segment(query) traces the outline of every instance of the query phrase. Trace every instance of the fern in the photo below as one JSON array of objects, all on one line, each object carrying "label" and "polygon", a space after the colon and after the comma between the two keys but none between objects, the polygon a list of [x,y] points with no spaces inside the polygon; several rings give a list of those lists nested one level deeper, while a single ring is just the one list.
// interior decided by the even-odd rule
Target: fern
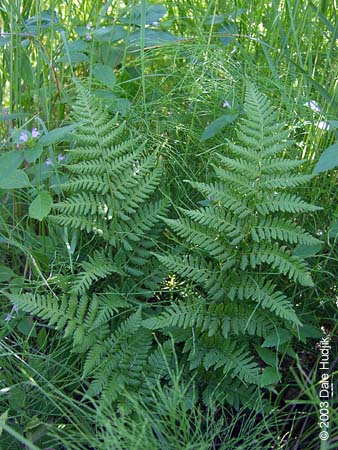
[{"label": "fern", "polygon": [[314,286],[306,263],[292,253],[296,244],[312,245],[319,242],[296,223],[293,213],[316,211],[320,208],[308,204],[288,190],[308,182],[312,177],[298,172],[303,161],[287,159],[280,154],[293,143],[288,140],[288,134],[276,120],[276,115],[267,98],[260,94],[253,85],[248,84],[245,99],[246,116],[238,126],[238,143],[229,143],[229,155],[216,155],[217,161],[214,165],[215,177],[212,183],[188,182],[204,197],[209,199],[208,205],[191,210],[180,209],[180,219],[162,219],[165,223],[185,244],[186,250],[184,255],[176,251],[165,254],[157,254],[158,261],[165,266],[170,273],[175,273],[184,280],[189,280],[192,285],[190,299],[182,299],[162,312],[154,314],[144,321],[144,326],[154,330],[162,330],[167,333],[185,330],[185,349],[191,370],[204,371],[209,379],[217,372],[218,379],[236,378],[242,383],[252,383],[260,385],[260,369],[257,355],[251,349],[249,335],[257,342],[271,331],[271,324],[276,322],[293,329],[301,325],[293,306],[283,290],[285,283],[297,283],[307,287]]},{"label": "fern", "polygon": [[61,274],[62,284],[53,287],[54,295],[40,291],[36,293],[29,292],[10,296],[11,300],[22,310],[42,320],[73,343],[73,351],[84,354],[83,376],[88,382],[90,395],[103,395],[108,399],[117,400],[123,388],[134,389],[141,387],[146,364],[151,354],[152,334],[148,329],[141,327],[142,319],[140,305],[152,296],[163,276],[153,254],[162,228],[161,217],[166,214],[167,202],[160,198],[158,189],[162,176],[162,169],[158,156],[146,150],[146,143],[142,137],[134,138],[117,116],[111,117],[101,104],[81,84],[77,82],[77,99],[73,107],[73,119],[79,124],[74,135],[74,147],[67,150],[69,154],[68,163],[63,165],[69,177],[62,186],[63,193],[62,200],[54,204],[52,213],[49,217],[49,225],[59,233],[62,226],[66,235],[71,228],[80,235],[83,246],[79,245],[78,254],[73,254],[74,262],[72,273]]},{"label": "fern", "polygon": [[132,241],[141,241],[145,235],[159,220],[159,215],[164,214],[167,206],[165,202],[149,202],[161,181],[162,171],[156,157],[145,153],[145,143],[140,144],[140,138],[126,138],[125,123],[119,123],[119,117],[110,118],[109,114],[93,96],[78,83],[78,99],[74,106],[73,117],[80,124],[76,132],[76,148],[68,150],[70,161],[66,167],[72,178],[63,185],[63,189],[68,193],[66,199],[54,205],[55,214],[49,218],[62,226],[80,229],[102,238],[112,246],[119,247],[132,251],[133,247]]}]

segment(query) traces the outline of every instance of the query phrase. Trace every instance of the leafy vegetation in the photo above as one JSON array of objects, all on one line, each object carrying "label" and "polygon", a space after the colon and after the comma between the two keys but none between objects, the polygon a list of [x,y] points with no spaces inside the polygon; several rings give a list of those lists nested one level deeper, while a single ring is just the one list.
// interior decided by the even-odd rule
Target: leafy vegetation
[{"label": "leafy vegetation", "polygon": [[[0,5],[0,97],[2,105],[0,120],[0,244],[1,337],[0,390],[0,448],[55,449],[234,449],[327,449],[336,448],[337,420],[334,377],[336,372],[337,264],[337,210],[335,201],[337,157],[337,99],[335,89],[337,74],[337,21],[335,4],[324,1],[272,1],[268,8],[256,0],[226,5],[220,1],[102,2],[83,0],[77,2],[6,0]],[[329,384],[323,379],[322,338],[330,342],[327,369]]]}]

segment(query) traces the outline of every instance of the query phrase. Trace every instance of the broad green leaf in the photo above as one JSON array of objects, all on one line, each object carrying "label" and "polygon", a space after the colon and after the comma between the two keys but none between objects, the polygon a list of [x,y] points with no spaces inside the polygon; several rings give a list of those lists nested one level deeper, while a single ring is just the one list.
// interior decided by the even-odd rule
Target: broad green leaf
[{"label": "broad green leaf", "polygon": [[36,144],[34,147],[28,148],[24,150],[24,158],[27,162],[32,163],[36,161],[41,155],[42,154],[43,148],[41,144]]},{"label": "broad green leaf", "polygon": [[30,186],[30,182],[26,173],[24,170],[16,170],[12,172],[5,178],[0,178],[0,189],[18,189]]},{"label": "broad green leaf", "polygon": [[37,342],[39,349],[39,350],[43,350],[45,347],[47,343],[47,333],[45,328],[41,328],[37,335]]},{"label": "broad green leaf", "polygon": [[39,11],[39,14],[29,18],[25,22],[28,33],[36,34],[40,30],[46,30],[52,26],[57,27],[58,23],[58,18],[56,12],[51,9],[47,10]]},{"label": "broad green leaf", "polygon": [[331,225],[331,226],[329,230],[328,229],[328,234],[329,238],[334,239],[336,239],[338,236],[338,221]]},{"label": "broad green leaf", "polygon": [[226,46],[234,39],[234,34],[238,34],[238,28],[236,24],[234,23],[230,23],[224,25],[219,28],[218,32],[221,36],[220,39],[222,43]]},{"label": "broad green leaf", "polygon": [[68,48],[69,52],[81,52],[85,51],[89,49],[89,44],[81,39],[80,39],[68,43]]},{"label": "broad green leaf", "polygon": [[[157,23],[167,12],[166,8],[162,5],[146,4],[145,7],[145,25],[153,24]],[[122,23],[137,25],[141,25],[141,16],[142,6],[136,6],[132,5],[132,7],[124,10],[124,14],[118,19]]]},{"label": "broad green leaf", "polygon": [[40,221],[48,215],[51,209],[52,205],[52,199],[49,193],[44,191],[39,193],[37,197],[34,199],[29,208],[29,216]]},{"label": "broad green leaf", "polygon": [[214,136],[223,128],[228,124],[233,122],[238,116],[238,113],[234,114],[227,114],[223,115],[212,122],[210,123],[203,133],[201,137],[202,142],[203,141],[213,137]]},{"label": "broad green leaf", "polygon": [[112,68],[108,66],[101,64],[96,64],[94,67],[93,71],[94,77],[98,80],[103,84],[111,89],[113,89],[115,85],[116,79],[116,77]]},{"label": "broad green leaf", "polygon": [[262,345],[262,347],[278,347],[283,344],[289,341],[292,337],[289,331],[285,329],[277,329],[270,333],[265,339]]},{"label": "broad green leaf", "polygon": [[30,335],[35,337],[36,336],[36,332],[32,318],[29,316],[27,316],[20,320],[20,321],[17,326],[18,330],[22,333],[27,336]]},{"label": "broad green leaf", "polygon": [[[182,38],[174,35],[168,32],[160,31],[155,30],[147,28],[144,34],[144,47],[151,47],[160,45],[169,44],[182,40]],[[141,46],[141,31],[139,30],[130,35],[128,41],[129,45],[137,46]]]},{"label": "broad green leaf", "polygon": [[[88,57],[85,53],[79,52],[70,52],[69,54],[71,63],[73,64],[78,63],[86,62],[90,59]],[[59,58],[58,58],[56,62],[58,63],[62,62],[63,63],[69,63],[69,58],[67,54],[64,54],[64,55]]]},{"label": "broad green leaf", "polygon": [[265,367],[261,376],[261,385],[262,387],[271,385],[276,384],[281,380],[281,376],[278,370],[274,367]]},{"label": "broad green leaf", "polygon": [[274,367],[278,364],[278,358],[275,352],[272,351],[262,347],[258,345],[255,345],[255,348],[260,357],[265,363]]},{"label": "broad green leaf", "polygon": [[5,177],[9,175],[17,169],[23,161],[24,159],[24,155],[22,151],[13,151],[3,154],[0,158],[0,182]]},{"label": "broad green leaf", "polygon": [[306,337],[307,338],[319,339],[323,337],[323,332],[319,329],[311,325],[305,324],[297,330],[297,337],[299,334],[299,338],[303,341],[306,341]]},{"label": "broad green leaf", "polygon": [[112,102],[109,108],[110,111],[114,112],[118,112],[124,117],[126,116],[129,111],[131,107],[131,104],[129,100],[128,99],[120,98],[116,98],[115,101]]},{"label": "broad green leaf", "polygon": [[301,244],[296,247],[293,253],[295,255],[301,258],[308,258],[313,256],[317,254],[322,248],[323,244],[319,243],[320,244],[311,245],[307,245]]},{"label": "broad green leaf", "polygon": [[39,143],[43,145],[44,146],[46,146],[60,142],[60,141],[69,140],[70,137],[69,134],[78,127],[80,123],[74,123],[74,124],[54,129],[43,136],[39,139]]},{"label": "broad green leaf", "polygon": [[316,174],[329,170],[336,168],[338,165],[338,143],[335,143],[324,150],[323,154],[320,157],[313,171],[314,174]]},{"label": "broad green leaf", "polygon": [[331,126],[336,129],[338,129],[338,120],[329,120],[327,121],[330,125]]},{"label": "broad green leaf", "polygon": [[[120,40],[125,38],[128,34],[126,30],[121,26],[117,25],[112,25],[114,26],[104,27],[98,28],[93,31],[93,35],[97,41],[103,41],[116,42]],[[110,50],[114,50],[112,49],[110,47]]]},{"label": "broad green leaf", "polygon": [[6,281],[10,279],[16,275],[10,268],[4,265],[0,265],[0,282],[2,282]]},{"label": "broad green leaf", "polygon": [[213,23],[215,25],[223,23],[224,19],[225,19],[224,15],[212,15],[208,17],[208,19],[203,23],[206,25],[211,25]]}]

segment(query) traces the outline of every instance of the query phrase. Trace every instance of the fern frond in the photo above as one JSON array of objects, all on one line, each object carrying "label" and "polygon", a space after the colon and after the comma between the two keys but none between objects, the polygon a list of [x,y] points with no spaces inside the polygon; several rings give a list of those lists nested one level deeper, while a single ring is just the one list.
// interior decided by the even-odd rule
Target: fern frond
[{"label": "fern frond", "polygon": [[294,195],[285,193],[275,193],[271,196],[263,195],[258,196],[258,201],[256,204],[256,208],[258,213],[264,215],[271,213],[278,212],[300,213],[305,212],[312,212],[321,210],[322,208],[308,203],[304,201],[298,197]]},{"label": "fern frond", "polygon": [[82,262],[81,265],[82,271],[76,275],[72,285],[71,292],[78,293],[83,293],[87,291],[94,282],[101,278],[102,279],[106,278],[109,275],[116,273],[120,275],[123,275],[122,269],[115,264],[114,264],[112,255],[108,256],[102,251],[95,251],[93,256],[89,256],[87,261]]},{"label": "fern frond", "polygon": [[281,219],[278,217],[264,217],[251,231],[252,237],[255,242],[259,242],[263,240],[271,241],[272,239],[276,239],[294,244],[314,245],[320,243],[320,241],[309,234],[290,220],[285,219]]},{"label": "fern frond", "polygon": [[[261,386],[261,371],[254,355],[250,352],[248,335],[259,337],[265,336],[272,331],[272,324],[282,324],[287,321],[292,328],[302,326],[293,305],[283,291],[285,283],[297,282],[304,286],[314,286],[306,263],[292,253],[292,247],[299,244],[312,245],[320,242],[299,226],[289,213],[311,212],[321,209],[305,202],[296,195],[290,194],[288,190],[308,182],[313,176],[295,172],[304,161],[285,159],[281,154],[293,143],[288,138],[289,132],[279,123],[268,99],[257,91],[253,85],[248,83],[245,100],[246,116],[239,125],[237,135],[238,143],[228,143],[228,154],[216,155],[217,161],[214,165],[215,179],[212,183],[188,182],[209,201],[209,206],[191,210],[179,209],[183,217],[163,220],[183,243],[173,254],[156,255],[158,259],[169,271],[190,282],[191,295],[187,298],[183,296],[164,310],[153,313],[143,322],[143,326],[155,330],[162,330],[184,344],[183,351],[190,365],[190,370],[203,375],[207,381],[224,379],[229,385],[231,377],[240,387],[244,382]],[[232,395],[231,401],[238,402],[239,395]]]},{"label": "fern frond", "polygon": [[251,213],[250,209],[243,203],[243,199],[240,199],[239,195],[234,193],[228,188],[221,183],[209,184],[197,182],[188,181],[190,185],[196,189],[214,202],[219,202],[225,209],[229,210],[234,214],[240,218],[243,218],[247,216]]},{"label": "fern frond", "polygon": [[286,275],[291,279],[297,281],[304,286],[314,286],[313,282],[306,266],[305,262],[296,256],[291,254],[286,248],[285,246],[279,247],[277,243],[274,243],[272,247],[264,244],[255,244],[250,255],[250,264],[253,269],[262,263],[269,264],[280,273]]}]

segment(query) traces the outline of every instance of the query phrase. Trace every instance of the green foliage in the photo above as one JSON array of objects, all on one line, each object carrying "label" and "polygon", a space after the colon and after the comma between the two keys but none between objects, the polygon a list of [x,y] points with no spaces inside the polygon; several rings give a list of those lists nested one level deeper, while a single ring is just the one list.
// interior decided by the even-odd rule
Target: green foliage
[{"label": "green foliage", "polygon": [[[334,2],[274,1],[268,10],[263,2],[240,0],[233,5],[213,0],[128,2],[1,1],[0,16],[0,249],[1,317],[0,420],[1,448],[34,448],[171,449],[296,448],[317,449],[319,412],[316,345],[325,327],[334,337],[337,320],[337,228],[336,175],[330,170],[337,167],[337,102],[335,94],[337,76],[336,13]],[[256,225],[246,201],[255,196],[255,177],[262,155],[247,151],[253,139],[259,140],[259,131],[252,128],[236,139],[234,121],[243,110],[245,79],[255,80],[264,90],[293,133],[295,142],[288,141],[275,121],[265,129],[273,139],[280,133],[275,143],[265,142],[262,192],[256,197]],[[82,125],[93,131],[97,126],[69,114],[78,95],[72,84],[74,77],[88,82],[94,116],[97,104],[93,97],[103,100],[102,114],[119,112],[127,124],[111,145],[86,144],[78,141],[76,131]],[[140,165],[149,163],[140,179],[148,179],[149,198],[139,204],[138,187],[127,184],[127,171],[139,173]],[[164,234],[155,219],[165,215],[158,187],[171,202],[171,216]],[[335,448],[337,408],[330,402],[330,436],[325,446]],[[118,157],[102,158],[101,150],[107,151],[125,145]],[[261,412],[236,411],[241,403]],[[303,185],[311,171],[322,175]],[[109,220],[107,198],[112,201],[113,218]],[[110,160],[121,177],[113,180]],[[154,183],[148,178],[164,164]],[[47,195],[58,205],[47,218],[51,203]],[[163,283],[163,257],[169,278]],[[310,266],[315,288],[306,274]],[[112,134],[123,122],[118,116]],[[171,377],[174,365],[181,375]],[[323,240],[317,242],[304,229]],[[194,404],[201,397],[206,406]],[[333,346],[330,355],[333,362],[336,356]],[[224,135],[229,143],[224,152]]]},{"label": "green foliage", "polygon": [[[126,137],[125,124],[119,124],[118,116],[111,118],[109,114],[90,93],[77,83],[78,99],[74,107],[74,119],[79,125],[75,134],[76,146],[68,150],[70,160],[65,166],[70,178],[61,186],[65,193],[64,200],[53,204],[54,214],[49,216],[50,229],[61,227],[83,231],[92,237],[96,250],[92,253],[81,257],[82,261],[76,265],[76,272],[62,276],[61,290],[47,294],[40,293],[6,294],[16,307],[45,321],[73,342],[73,352],[86,353],[83,373],[84,377],[94,377],[89,392],[96,395],[104,392],[105,398],[116,400],[122,387],[130,386],[135,389],[141,385],[141,378],[146,366],[153,339],[149,331],[141,328],[141,312],[133,313],[139,302],[152,296],[160,276],[155,259],[152,252],[156,245],[160,228],[158,224],[167,207],[165,201],[156,198],[156,191],[161,179],[162,171],[155,155],[146,152],[144,143],[140,145],[140,139]],[[42,213],[33,202],[29,213],[39,218],[46,213],[44,204]]]},{"label": "green foliage", "polygon": [[274,327],[284,327],[295,330],[302,325],[287,294],[283,292],[283,283],[298,283],[306,288],[314,286],[307,264],[292,252],[295,244],[315,245],[320,242],[305,231],[288,212],[293,211],[313,211],[319,208],[304,203],[298,196],[292,195],[285,191],[310,181],[311,176],[291,172],[303,163],[277,156],[291,144],[287,139],[287,133],[276,120],[276,116],[267,98],[260,94],[254,86],[248,83],[244,107],[246,116],[238,125],[238,144],[229,143],[228,156],[217,154],[218,163],[214,165],[215,181],[211,183],[190,182],[192,186],[208,199],[208,205],[194,210],[180,209],[181,217],[175,220],[163,218],[164,222],[186,243],[185,255],[175,252],[157,255],[159,262],[183,279],[192,281],[195,292],[200,294],[194,299],[183,300],[166,308],[163,313],[145,320],[143,325],[151,329],[183,329],[186,337],[183,353],[187,354],[191,370],[213,374],[217,380],[235,378],[242,382],[262,386],[273,384],[279,381],[278,373],[261,372],[257,357],[251,346],[252,341],[262,344],[262,339],[270,336]]}]

